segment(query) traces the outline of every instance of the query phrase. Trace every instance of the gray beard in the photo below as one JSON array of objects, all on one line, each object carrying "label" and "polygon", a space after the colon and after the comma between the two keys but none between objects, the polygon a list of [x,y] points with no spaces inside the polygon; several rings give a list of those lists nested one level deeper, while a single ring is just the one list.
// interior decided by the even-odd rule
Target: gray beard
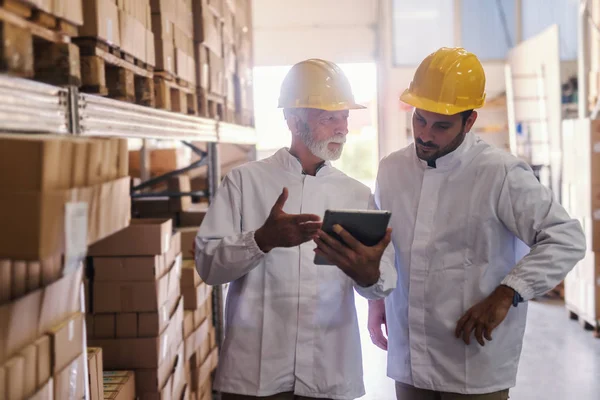
[{"label": "gray beard", "polygon": [[[314,140],[312,133],[307,125],[303,131],[299,132],[299,137],[313,155],[325,161],[334,161],[340,159],[343,149],[343,143],[345,143],[345,137],[340,135],[327,140],[319,141]],[[331,143],[341,143],[342,145],[336,150],[331,150],[327,147]]]}]

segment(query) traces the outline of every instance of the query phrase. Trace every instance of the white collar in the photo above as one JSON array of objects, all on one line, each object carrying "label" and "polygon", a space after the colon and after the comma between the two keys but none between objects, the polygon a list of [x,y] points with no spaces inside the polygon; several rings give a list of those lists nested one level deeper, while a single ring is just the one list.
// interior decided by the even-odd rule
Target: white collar
[{"label": "white collar", "polygon": [[[458,148],[451,152],[437,159],[435,163],[436,167],[434,169],[443,170],[449,169],[461,162],[462,157],[473,145],[476,141],[476,137],[473,133],[469,132],[465,136],[463,141]],[[414,156],[418,161],[423,168],[428,169],[432,169],[426,161],[422,160],[417,156],[415,150]]]},{"label": "white collar", "polygon": [[[292,173],[306,175],[303,169],[299,159],[290,153],[289,148],[285,147],[286,148],[282,148],[275,153],[274,157],[281,165],[284,169]],[[316,172],[316,176],[322,175],[330,171],[331,165],[330,161],[325,161],[322,165],[318,167]]]}]

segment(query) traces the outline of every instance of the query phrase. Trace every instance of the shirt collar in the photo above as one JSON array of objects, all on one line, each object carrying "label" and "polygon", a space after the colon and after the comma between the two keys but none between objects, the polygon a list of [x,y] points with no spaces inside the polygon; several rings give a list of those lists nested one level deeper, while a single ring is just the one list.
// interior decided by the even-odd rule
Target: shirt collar
[{"label": "shirt collar", "polygon": [[[276,152],[275,157],[281,164],[285,169],[291,172],[299,174],[306,175],[305,171],[303,169],[300,161],[297,157],[290,153],[290,149],[286,147],[287,148],[283,148]],[[325,161],[318,166],[316,171],[316,175],[321,171],[326,171],[331,165],[329,161]]]},{"label": "shirt collar", "polygon": [[439,158],[435,162],[435,167],[428,165],[427,161],[422,160],[417,157],[415,151],[415,156],[419,162],[422,167],[426,169],[448,169],[459,163],[462,157],[472,146],[475,142],[476,138],[474,134],[469,131],[465,136],[465,138],[459,147],[454,151]]}]

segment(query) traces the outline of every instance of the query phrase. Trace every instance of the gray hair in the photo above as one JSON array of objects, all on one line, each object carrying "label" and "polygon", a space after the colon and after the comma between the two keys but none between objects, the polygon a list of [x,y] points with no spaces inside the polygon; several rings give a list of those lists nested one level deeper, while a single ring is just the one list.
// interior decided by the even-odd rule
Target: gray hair
[{"label": "gray hair", "polygon": [[308,118],[309,109],[307,108],[285,108],[283,111],[285,119],[286,119],[287,121],[290,116],[294,116],[298,118],[301,121],[305,123],[307,122]]}]

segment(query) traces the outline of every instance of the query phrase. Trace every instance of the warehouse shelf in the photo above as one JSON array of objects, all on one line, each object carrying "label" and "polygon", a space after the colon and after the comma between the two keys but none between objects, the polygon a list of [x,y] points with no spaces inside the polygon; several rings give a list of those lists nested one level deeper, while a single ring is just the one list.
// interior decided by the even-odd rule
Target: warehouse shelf
[{"label": "warehouse shelf", "polygon": [[39,132],[59,134],[66,134],[70,133],[69,90],[28,80],[4,75],[0,75],[0,130],[12,132],[25,132],[30,133]]},{"label": "warehouse shelf", "polygon": [[226,123],[219,123],[218,130],[218,141],[221,143],[242,144],[253,145],[257,143],[257,138],[256,131],[252,128],[237,125]]},{"label": "warehouse shelf", "polygon": [[86,136],[117,136],[153,139],[175,139],[213,142],[217,140],[217,121],[128,103],[93,95],[80,94],[78,111],[79,115],[79,134]]}]

